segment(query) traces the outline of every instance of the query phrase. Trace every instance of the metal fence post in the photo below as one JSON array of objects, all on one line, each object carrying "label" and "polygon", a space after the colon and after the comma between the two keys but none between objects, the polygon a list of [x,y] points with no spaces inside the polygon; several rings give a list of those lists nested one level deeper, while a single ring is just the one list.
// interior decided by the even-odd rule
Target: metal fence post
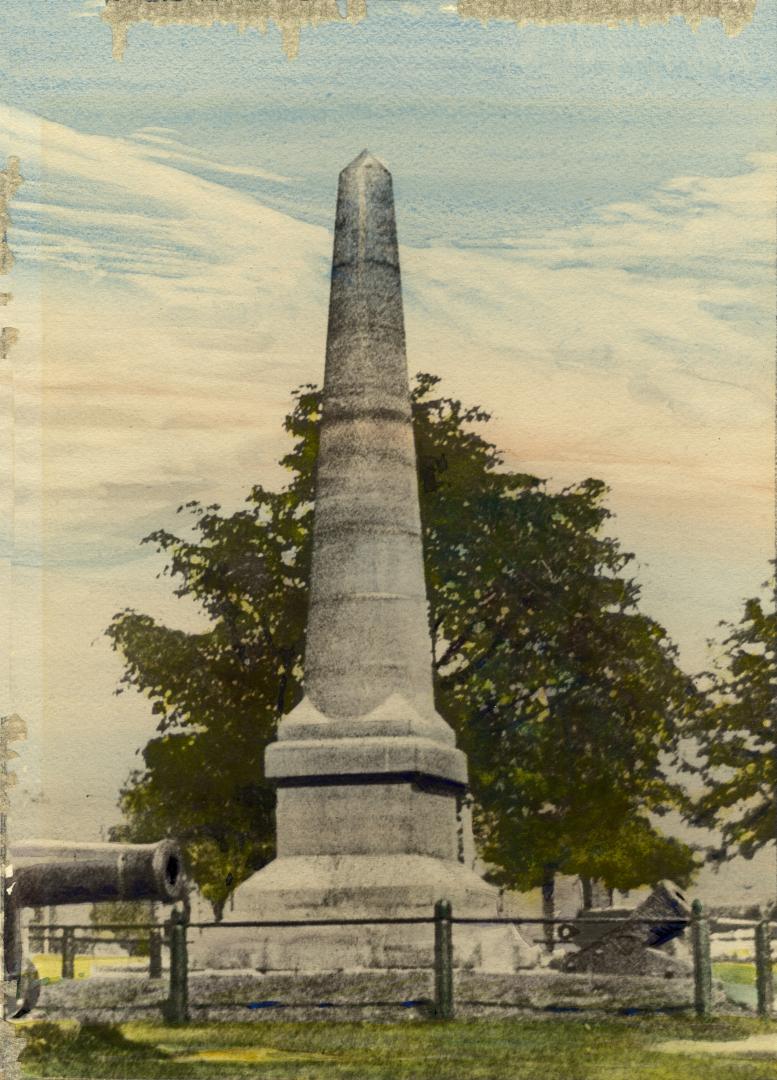
[{"label": "metal fence post", "polygon": [[437,1019],[445,1020],[452,1019],[454,1014],[453,965],[452,908],[449,900],[440,900],[435,903],[434,913],[435,939],[434,943],[435,979],[435,1014]]},{"label": "metal fence post", "polygon": [[75,976],[75,942],[74,931],[70,928],[64,928],[62,932],[61,946],[62,948],[61,975],[62,979],[73,979]]},{"label": "metal fence post", "polygon": [[162,944],[159,930],[152,928],[149,934],[149,979],[157,979],[161,978],[163,973],[162,964]]},{"label": "metal fence post", "polygon": [[187,920],[184,913],[173,910],[169,924],[170,972],[169,995],[164,1012],[166,1020],[171,1023],[185,1023],[189,1020],[188,1005],[188,968],[187,945]]},{"label": "metal fence post", "polygon": [[698,899],[693,901],[692,908],[691,930],[694,967],[694,1003],[697,1016],[708,1019],[712,1014],[712,974],[709,921],[703,913],[702,903]]},{"label": "metal fence post", "polygon": [[769,1018],[772,1011],[774,996],[770,925],[769,920],[762,920],[755,927],[755,950],[757,1003],[758,1015],[762,1018]]}]

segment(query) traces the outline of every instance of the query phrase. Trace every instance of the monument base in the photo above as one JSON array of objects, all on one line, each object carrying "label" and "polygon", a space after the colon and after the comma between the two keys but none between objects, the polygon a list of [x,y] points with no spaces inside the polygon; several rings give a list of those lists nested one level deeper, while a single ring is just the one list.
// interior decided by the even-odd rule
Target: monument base
[{"label": "monument base", "polygon": [[213,929],[192,932],[189,959],[196,968],[313,972],[388,969],[431,968],[434,956],[434,927],[431,920],[436,900],[449,899],[455,916],[484,920],[483,924],[453,925],[454,965],[460,969],[504,973],[538,965],[541,949],[526,942],[512,925],[489,925],[485,920],[499,916],[499,892],[462,863],[420,855],[285,856],[277,859],[237,888],[227,922],[277,920],[379,919],[428,917],[430,922],[419,924],[383,924]]}]

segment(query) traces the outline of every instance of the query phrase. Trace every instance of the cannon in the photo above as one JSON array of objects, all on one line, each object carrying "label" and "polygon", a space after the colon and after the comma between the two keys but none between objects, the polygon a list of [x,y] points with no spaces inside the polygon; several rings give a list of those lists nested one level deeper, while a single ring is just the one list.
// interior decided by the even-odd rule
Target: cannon
[{"label": "cannon", "polygon": [[171,903],[180,897],[183,880],[181,856],[177,845],[168,839],[152,844],[76,843],[34,840],[12,845],[10,851],[13,870],[11,889],[12,900],[20,907],[89,903],[105,901],[147,899]]},{"label": "cannon", "polygon": [[593,912],[586,913],[593,917],[588,927],[582,919],[579,951],[568,955],[562,963],[563,970],[576,973],[598,973],[676,976],[688,974],[688,966],[659,949],[683,933],[690,919],[691,909],[685,897],[673,882],[666,880],[659,883],[644,901],[619,919],[613,914],[613,927],[604,924],[594,925],[599,915]]},{"label": "cannon", "polygon": [[169,840],[148,844],[90,843],[82,844],[65,841],[32,840],[10,845],[10,878],[6,877],[6,892],[4,930],[5,978],[16,982],[15,1002],[11,1001],[9,1012],[17,1017],[33,1007],[39,991],[37,976],[32,965],[23,960],[21,916],[23,908],[126,900],[152,900],[170,904],[183,896],[185,884],[181,854],[176,842]]}]

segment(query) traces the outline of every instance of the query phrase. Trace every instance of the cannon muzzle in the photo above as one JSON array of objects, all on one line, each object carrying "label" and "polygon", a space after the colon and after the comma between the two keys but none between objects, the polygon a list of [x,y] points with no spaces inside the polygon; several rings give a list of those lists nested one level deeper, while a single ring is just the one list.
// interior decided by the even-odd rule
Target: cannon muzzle
[{"label": "cannon muzzle", "polygon": [[152,900],[171,904],[181,896],[184,888],[184,878],[180,850],[173,841],[165,840],[152,844],[75,843],[31,840],[12,845],[10,851],[13,873],[14,902],[20,907],[33,907],[124,900]]}]

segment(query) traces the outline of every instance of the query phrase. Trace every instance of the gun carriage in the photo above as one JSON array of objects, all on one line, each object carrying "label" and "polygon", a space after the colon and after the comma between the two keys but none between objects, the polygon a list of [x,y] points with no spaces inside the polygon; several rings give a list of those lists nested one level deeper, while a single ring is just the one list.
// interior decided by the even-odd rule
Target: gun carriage
[{"label": "gun carriage", "polygon": [[22,912],[25,908],[125,900],[150,900],[170,904],[181,898],[185,889],[182,857],[177,844],[170,840],[147,844],[92,843],[82,844],[66,841],[31,840],[10,845],[10,877],[6,877],[4,932],[5,979],[13,985],[9,1013],[18,1016],[32,1008],[37,1000],[40,985],[34,966],[23,956]]}]

